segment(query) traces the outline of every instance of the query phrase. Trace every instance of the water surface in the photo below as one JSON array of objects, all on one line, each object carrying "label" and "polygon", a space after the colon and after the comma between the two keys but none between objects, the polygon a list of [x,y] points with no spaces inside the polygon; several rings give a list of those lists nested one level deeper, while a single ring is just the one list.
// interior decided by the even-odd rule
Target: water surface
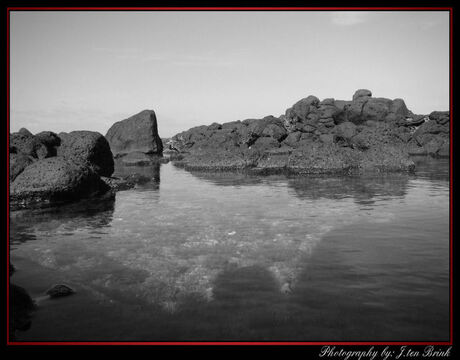
[{"label": "water surface", "polygon": [[29,291],[33,297],[41,296],[51,284],[64,282],[74,287],[78,293],[66,298],[42,301],[33,317],[31,329],[18,334],[18,340],[82,340],[167,341],[188,340],[407,341],[448,341],[449,335],[449,161],[420,159],[416,175],[396,174],[344,177],[260,177],[232,174],[191,173],[168,164],[155,168],[117,168],[119,174],[140,170],[153,181],[131,190],[119,192],[112,198],[90,200],[57,208],[11,212],[11,260],[17,269],[11,280]]}]

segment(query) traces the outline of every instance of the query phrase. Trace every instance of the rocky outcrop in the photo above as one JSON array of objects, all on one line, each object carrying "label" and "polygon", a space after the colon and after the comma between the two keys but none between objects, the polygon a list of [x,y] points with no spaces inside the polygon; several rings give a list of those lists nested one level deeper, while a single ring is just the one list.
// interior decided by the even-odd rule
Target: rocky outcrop
[{"label": "rocky outcrop", "polygon": [[226,170],[237,169],[260,173],[283,171],[295,173],[307,173],[358,172],[370,170],[385,171],[414,171],[414,164],[408,155],[421,148],[433,156],[442,156],[447,153],[449,128],[449,112],[433,112],[429,117],[413,114],[402,99],[374,98],[369,90],[361,89],[356,92],[351,101],[337,100],[330,98],[320,101],[316,96],[309,96],[297,102],[278,118],[273,116],[268,116],[262,119],[250,119],[221,124],[215,123],[209,126],[199,126],[178,134],[171,139],[169,146],[177,151],[175,164],[189,169],[212,170]]},{"label": "rocky outcrop", "polygon": [[57,155],[67,159],[87,162],[94,170],[98,174],[102,176],[111,176],[114,170],[114,162],[112,153],[108,142],[104,136],[97,132],[87,131],[74,131],[67,134],[60,134],[62,141],[57,151]]},{"label": "rocky outcrop", "polygon": [[154,110],[145,110],[131,117],[113,124],[105,136],[109,142],[111,150],[115,157],[119,157],[132,152],[139,152],[147,154],[155,154],[161,156],[163,151],[163,146],[162,141],[158,134],[157,120]]},{"label": "rocky outcrop", "polygon": [[87,131],[75,131],[68,134],[62,133],[58,135],[48,130],[34,135],[24,128],[19,131],[10,135],[9,173],[10,187],[10,202],[12,209],[33,206],[39,206],[77,200],[81,198],[104,193],[110,188],[101,180],[99,176],[110,176],[114,170],[114,164],[113,157],[106,139],[99,133]]},{"label": "rocky outcrop", "polygon": [[108,190],[107,186],[93,170],[90,166],[82,162],[78,162],[60,157],[52,157],[54,158],[42,159],[34,162],[23,170],[10,185],[10,201],[13,206],[20,207],[26,207],[36,204],[44,204],[57,203],[76,200],[94,195],[101,194]]}]

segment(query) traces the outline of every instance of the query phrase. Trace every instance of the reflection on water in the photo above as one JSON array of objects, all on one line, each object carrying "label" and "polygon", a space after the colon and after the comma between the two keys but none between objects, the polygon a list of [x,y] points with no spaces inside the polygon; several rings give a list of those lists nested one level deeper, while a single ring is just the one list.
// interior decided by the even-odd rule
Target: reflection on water
[{"label": "reflection on water", "polygon": [[168,164],[155,168],[116,168],[117,176],[125,176],[141,170],[158,185],[161,172],[161,187],[147,186],[117,193],[116,199],[96,200],[54,209],[11,213],[11,257],[18,270],[13,280],[38,297],[52,282],[67,282],[79,290],[75,296],[49,303],[45,302],[37,313],[30,330],[19,335],[22,339],[121,340],[383,340],[446,340],[448,336],[448,240],[449,204],[448,161],[425,162],[419,161],[419,170],[416,175],[392,174],[358,177],[315,177],[289,178],[281,176],[259,177],[236,174],[191,173]]}]

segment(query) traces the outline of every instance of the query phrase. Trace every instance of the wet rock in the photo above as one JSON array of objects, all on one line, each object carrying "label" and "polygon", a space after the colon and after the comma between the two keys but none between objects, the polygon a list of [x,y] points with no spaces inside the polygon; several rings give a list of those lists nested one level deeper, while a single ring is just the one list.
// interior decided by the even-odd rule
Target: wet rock
[{"label": "wet rock", "polygon": [[29,329],[31,325],[31,313],[35,310],[36,306],[34,302],[30,296],[25,289],[10,282],[9,287],[9,310],[10,322],[9,326],[10,338],[12,340],[16,340],[16,330],[25,331]]},{"label": "wet rock", "polygon": [[85,163],[77,162],[61,157],[54,157],[36,161],[24,169],[15,179],[11,184],[10,191],[10,200],[12,207],[27,207],[36,204],[42,205],[57,202],[62,202],[75,200],[103,193],[109,189],[92,168]]},{"label": "wet rock", "polygon": [[169,161],[162,157],[155,155],[151,155],[135,151],[137,152],[132,152],[128,154],[117,159],[117,163],[118,162],[125,166],[144,166],[151,165],[157,163],[164,163]]},{"label": "wet rock", "polygon": [[108,142],[100,133],[89,131],[73,131],[60,137],[62,142],[57,152],[58,156],[74,161],[81,162],[81,161],[89,163],[96,173],[102,176],[111,176],[114,170],[114,162],[112,153]]},{"label": "wet rock", "polygon": [[63,297],[71,295],[75,293],[75,290],[70,287],[70,286],[63,284],[57,284],[59,285],[55,285],[46,291],[46,294],[50,296],[50,298],[56,298]]},{"label": "wet rock", "polygon": [[124,120],[114,123],[107,133],[106,137],[110,145],[110,147],[114,155],[125,154],[136,151],[151,154],[163,155],[163,145],[158,133],[157,121],[155,113],[153,110],[145,110]]}]

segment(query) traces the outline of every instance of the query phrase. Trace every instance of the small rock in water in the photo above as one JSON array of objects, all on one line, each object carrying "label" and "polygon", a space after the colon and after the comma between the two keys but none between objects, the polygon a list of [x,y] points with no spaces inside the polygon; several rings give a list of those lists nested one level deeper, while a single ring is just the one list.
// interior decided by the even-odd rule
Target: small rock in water
[{"label": "small rock in water", "polygon": [[75,293],[76,292],[72,288],[67,285],[63,284],[57,284],[59,285],[54,285],[53,287],[46,291],[46,294],[50,296],[52,298],[56,298],[70,295]]},{"label": "small rock in water", "polygon": [[290,294],[292,291],[290,283],[287,282],[286,284],[285,282],[281,288],[281,292],[285,294]]}]

